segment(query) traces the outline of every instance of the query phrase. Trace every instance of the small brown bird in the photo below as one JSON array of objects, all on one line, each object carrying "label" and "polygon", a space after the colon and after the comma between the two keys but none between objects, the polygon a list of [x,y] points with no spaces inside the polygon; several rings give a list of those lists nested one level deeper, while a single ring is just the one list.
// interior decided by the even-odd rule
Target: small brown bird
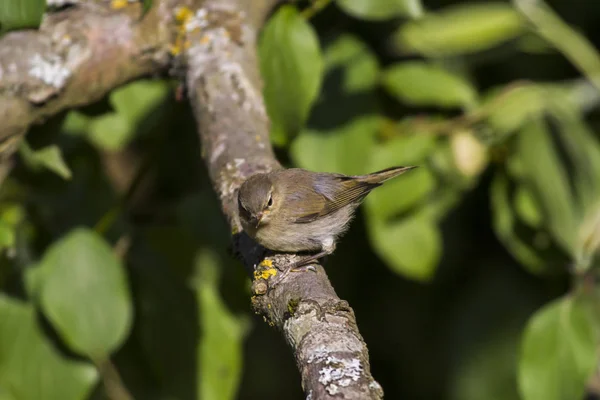
[{"label": "small brown bird", "polygon": [[247,234],[261,245],[271,250],[285,252],[316,252],[291,266],[290,269],[304,266],[335,251],[337,240],[344,234],[359,205],[372,190],[386,181],[417,167],[408,167],[394,167],[362,176],[349,176],[331,173],[319,173],[297,168],[277,170],[269,173],[257,174],[250,177],[242,184],[238,196],[239,213],[242,225]]}]

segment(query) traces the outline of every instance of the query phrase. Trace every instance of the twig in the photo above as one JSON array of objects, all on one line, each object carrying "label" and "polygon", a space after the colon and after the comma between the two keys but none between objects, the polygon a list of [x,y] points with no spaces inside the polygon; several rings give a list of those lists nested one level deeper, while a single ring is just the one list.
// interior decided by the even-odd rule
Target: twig
[{"label": "twig", "polygon": [[101,362],[95,362],[103,382],[107,397],[112,400],[133,400],[134,398],[125,386],[115,365],[110,360],[106,360]]},{"label": "twig", "polygon": [[312,18],[313,17],[324,8],[331,3],[331,0],[313,0],[310,5],[303,10],[302,9],[301,16],[304,18],[308,20]]}]

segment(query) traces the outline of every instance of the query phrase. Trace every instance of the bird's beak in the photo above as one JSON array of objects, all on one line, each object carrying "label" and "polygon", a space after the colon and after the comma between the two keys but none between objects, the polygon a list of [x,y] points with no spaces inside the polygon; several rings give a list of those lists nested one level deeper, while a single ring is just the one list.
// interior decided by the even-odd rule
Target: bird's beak
[{"label": "bird's beak", "polygon": [[261,212],[256,215],[256,223],[255,227],[258,228],[261,222],[263,217],[263,213]]}]

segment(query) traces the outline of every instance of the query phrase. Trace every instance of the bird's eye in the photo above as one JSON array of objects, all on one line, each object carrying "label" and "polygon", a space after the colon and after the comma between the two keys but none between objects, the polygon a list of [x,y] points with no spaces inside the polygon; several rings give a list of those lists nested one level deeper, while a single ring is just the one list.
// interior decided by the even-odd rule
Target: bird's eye
[{"label": "bird's eye", "polygon": [[273,201],[272,196],[269,196],[269,197],[268,201],[267,206],[270,207],[273,205]]}]

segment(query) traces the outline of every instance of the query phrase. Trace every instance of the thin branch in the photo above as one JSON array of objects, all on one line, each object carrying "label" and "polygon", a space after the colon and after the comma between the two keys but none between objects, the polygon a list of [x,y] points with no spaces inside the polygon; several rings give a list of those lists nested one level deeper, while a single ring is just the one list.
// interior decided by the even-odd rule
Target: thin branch
[{"label": "thin branch", "polygon": [[[259,18],[250,21],[245,15],[250,8],[262,8],[265,14],[274,1],[214,1],[206,1],[201,9],[183,23],[188,27],[201,26],[205,28],[187,35],[187,49],[183,54],[187,66],[186,79],[188,92],[197,121],[205,160],[214,186],[221,200],[223,210],[234,232],[241,232],[236,205],[237,191],[242,182],[254,173],[269,171],[280,166],[274,156],[269,139],[269,124],[262,97],[255,43]],[[267,284],[279,273],[277,268],[296,260],[297,256],[276,254],[263,261],[264,252],[242,232],[235,235],[235,249],[255,278],[253,304],[255,311],[264,316],[269,323],[281,330],[293,352],[302,377],[302,384],[306,394],[313,399],[343,398],[348,399],[380,399],[383,395],[381,387],[371,376],[367,348],[358,331],[354,314],[348,304],[336,295],[322,267],[313,272],[291,274],[270,291]]]}]

